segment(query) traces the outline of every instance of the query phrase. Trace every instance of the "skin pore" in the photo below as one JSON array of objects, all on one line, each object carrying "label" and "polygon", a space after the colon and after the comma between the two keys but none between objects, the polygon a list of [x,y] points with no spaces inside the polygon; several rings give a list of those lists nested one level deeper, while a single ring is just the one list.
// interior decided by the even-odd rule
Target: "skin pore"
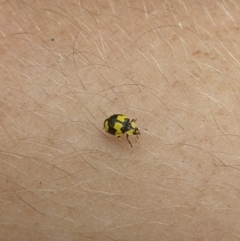
[{"label": "skin pore", "polygon": [[[86,241],[161,240],[212,240],[240,240],[239,203],[240,195],[240,83],[239,79],[240,61],[239,2],[234,0],[224,1],[131,0],[88,0],[24,1],[10,0],[0,2],[0,71],[1,75],[0,102],[0,236],[2,240],[69,241],[82,240]],[[136,123],[141,132],[140,139],[129,136],[133,149],[124,136],[119,139],[103,131],[103,122],[109,115],[121,113],[132,119],[137,119]]]}]

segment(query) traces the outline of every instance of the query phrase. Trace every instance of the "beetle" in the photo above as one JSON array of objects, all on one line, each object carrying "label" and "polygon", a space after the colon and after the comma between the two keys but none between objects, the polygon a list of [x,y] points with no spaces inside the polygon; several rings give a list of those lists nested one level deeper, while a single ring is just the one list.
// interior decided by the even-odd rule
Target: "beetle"
[{"label": "beetle", "polygon": [[128,138],[130,134],[131,135],[135,135],[138,137],[139,134],[140,136],[140,132],[137,126],[136,125],[136,120],[138,119],[133,119],[131,120],[126,116],[122,114],[116,114],[112,115],[106,119],[105,119],[103,124],[105,129],[107,133],[117,136],[118,138],[124,134],[126,133],[126,138],[132,148],[132,145]]}]

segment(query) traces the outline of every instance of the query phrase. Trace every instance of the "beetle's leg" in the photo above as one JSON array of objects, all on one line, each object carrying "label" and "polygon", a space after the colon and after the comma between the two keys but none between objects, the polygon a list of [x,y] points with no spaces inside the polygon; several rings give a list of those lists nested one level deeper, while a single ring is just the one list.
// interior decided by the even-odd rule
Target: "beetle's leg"
[{"label": "beetle's leg", "polygon": [[132,147],[132,145],[128,138],[129,136],[130,135],[126,134],[127,141],[128,141],[131,147]]},{"label": "beetle's leg", "polygon": [[131,123],[132,122],[136,122],[137,120],[138,119],[133,119],[129,122]]}]

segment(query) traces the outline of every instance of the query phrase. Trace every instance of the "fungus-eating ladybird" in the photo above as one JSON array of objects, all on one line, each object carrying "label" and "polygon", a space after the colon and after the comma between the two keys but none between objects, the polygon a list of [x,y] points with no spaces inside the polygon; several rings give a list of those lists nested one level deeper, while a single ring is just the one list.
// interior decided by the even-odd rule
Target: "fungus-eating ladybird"
[{"label": "fungus-eating ladybird", "polygon": [[136,125],[136,119],[132,119],[130,122],[130,119],[126,116],[122,114],[115,114],[111,116],[104,121],[104,129],[110,134],[117,136],[118,138],[124,134],[126,133],[127,140],[132,148],[132,145],[128,138],[129,135],[136,135],[136,136],[140,135],[140,132]]}]

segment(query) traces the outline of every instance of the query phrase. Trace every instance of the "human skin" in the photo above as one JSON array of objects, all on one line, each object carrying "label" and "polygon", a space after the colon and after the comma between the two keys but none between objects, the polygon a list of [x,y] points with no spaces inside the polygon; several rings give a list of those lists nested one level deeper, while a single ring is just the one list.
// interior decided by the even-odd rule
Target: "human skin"
[{"label": "human skin", "polygon": [[[93,241],[202,240],[240,240],[240,194],[239,190],[240,164],[240,52],[239,13],[240,3],[236,1],[147,1],[127,0],[75,1],[71,0],[45,1],[9,1],[0,2],[0,74],[0,122],[1,126],[0,155],[0,239],[10,241],[20,240],[49,241]],[[141,134],[138,140],[130,135],[131,148],[125,137],[117,138],[105,132],[102,123],[108,116],[118,113],[126,114],[131,119],[136,118]]]}]

